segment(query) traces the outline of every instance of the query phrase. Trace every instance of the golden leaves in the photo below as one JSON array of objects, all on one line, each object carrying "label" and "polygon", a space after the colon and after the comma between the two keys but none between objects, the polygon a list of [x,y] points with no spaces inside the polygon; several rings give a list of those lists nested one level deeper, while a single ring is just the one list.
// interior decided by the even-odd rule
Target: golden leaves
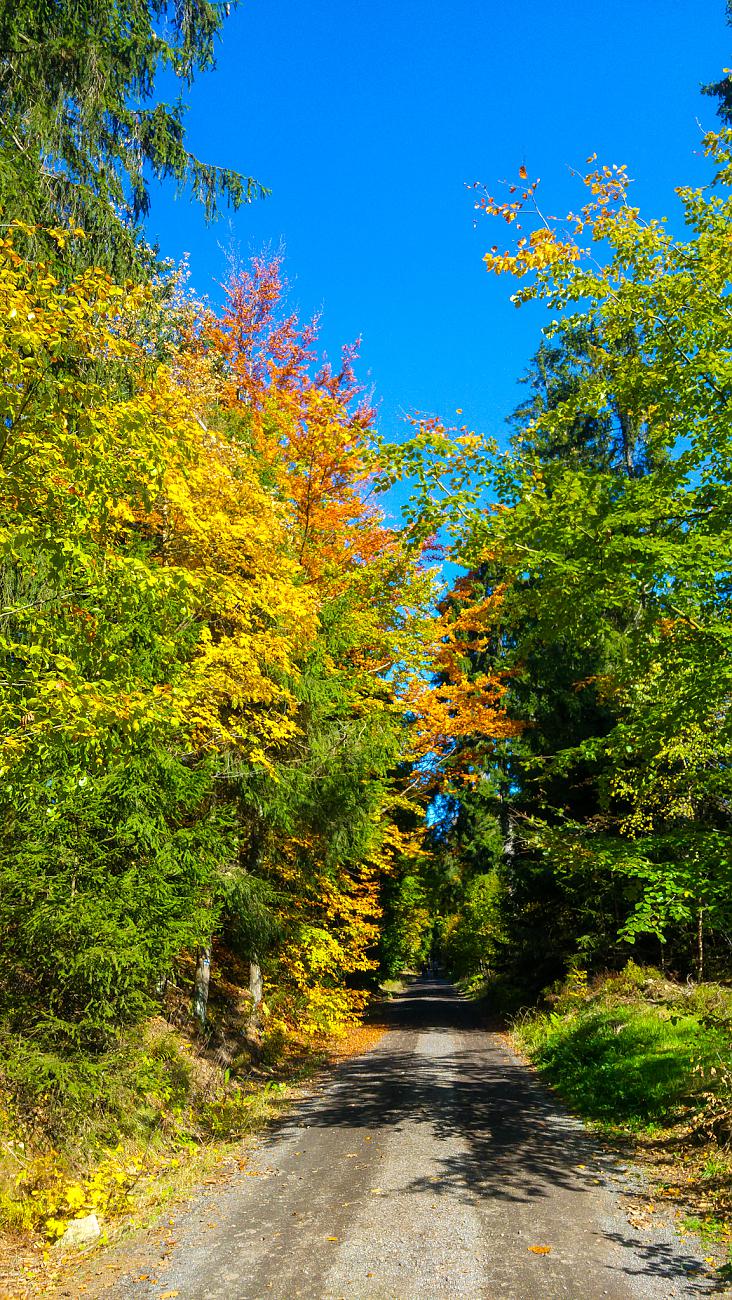
[{"label": "golden leaves", "polygon": [[559,239],[552,229],[542,227],[531,233],[528,239],[519,239],[515,253],[505,252],[500,254],[496,248],[485,254],[483,260],[488,270],[499,274],[510,273],[520,279],[531,271],[540,271],[561,262],[569,263],[577,261],[581,255],[581,251],[577,245],[570,241]]}]

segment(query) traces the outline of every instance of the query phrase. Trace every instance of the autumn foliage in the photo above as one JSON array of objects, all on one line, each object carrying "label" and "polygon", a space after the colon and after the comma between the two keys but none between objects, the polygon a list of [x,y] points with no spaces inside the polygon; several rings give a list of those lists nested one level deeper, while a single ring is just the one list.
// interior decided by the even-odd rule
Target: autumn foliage
[{"label": "autumn foliage", "polygon": [[[25,990],[12,1015],[33,1016],[40,1041],[103,1045],[115,1028],[155,1005],[155,990],[185,961],[221,942],[264,968],[266,1004],[273,1019],[313,1033],[338,1028],[362,1007],[376,960],[381,881],[418,846],[421,809],[414,801],[412,725],[417,717],[420,754],[445,744],[449,717],[460,735],[497,724],[498,711],[479,707],[476,688],[461,685],[454,649],[468,626],[429,622],[434,583],[415,532],[388,523],[376,500],[383,460],[372,412],[355,378],[355,348],[345,349],[339,369],[314,362],[316,329],[284,311],[281,265],[259,260],[233,280],[220,316],[182,296],[162,308],[149,288],[117,284],[95,269],[61,284],[48,263],[26,264],[7,238],[0,273],[4,394],[2,577],[2,757],[5,785],[2,915],[13,987]],[[62,231],[49,233],[49,254],[68,241]]]},{"label": "autumn foliage", "polygon": [[500,587],[486,595],[473,574],[457,579],[449,598],[443,601],[432,630],[431,679],[416,682],[409,695],[413,714],[412,744],[422,760],[429,759],[425,766],[427,785],[434,791],[454,791],[462,785],[479,779],[495,743],[521,733],[521,723],[510,717],[505,707],[508,674],[492,667],[492,650],[498,634],[503,593]]}]

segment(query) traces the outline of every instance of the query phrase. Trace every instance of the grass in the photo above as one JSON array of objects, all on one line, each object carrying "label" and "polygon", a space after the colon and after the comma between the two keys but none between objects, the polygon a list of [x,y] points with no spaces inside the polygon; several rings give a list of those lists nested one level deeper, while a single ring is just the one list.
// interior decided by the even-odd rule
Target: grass
[{"label": "grass", "polygon": [[575,1010],[534,1016],[518,1028],[518,1040],[550,1083],[556,1085],[573,1108],[592,1120],[634,1128],[678,1118],[686,1108],[701,1104],[700,1082],[728,1051],[728,1044],[719,1030],[703,1027],[695,1016],[640,1006],[605,1006],[589,1004]]},{"label": "grass", "polygon": [[518,1018],[514,1023],[515,1038],[543,1075],[579,1113],[589,1119],[626,1130],[667,1126],[683,1118],[690,1120],[730,1100],[730,1071],[732,1067],[732,994],[720,986],[693,988],[672,983],[631,963],[622,974],[602,977],[588,985],[584,977],[575,975],[565,986],[549,995],[548,1006]]},{"label": "grass", "polygon": [[564,985],[547,992],[542,1007],[516,1015],[511,1027],[515,1043],[575,1112],[598,1127],[607,1137],[632,1142],[636,1157],[647,1166],[655,1186],[654,1196],[678,1210],[680,1226],[718,1244],[719,1251],[732,1244],[732,990],[720,984],[680,984],[664,978],[659,971],[629,963],[624,971],[588,980],[582,972],[574,972]]}]

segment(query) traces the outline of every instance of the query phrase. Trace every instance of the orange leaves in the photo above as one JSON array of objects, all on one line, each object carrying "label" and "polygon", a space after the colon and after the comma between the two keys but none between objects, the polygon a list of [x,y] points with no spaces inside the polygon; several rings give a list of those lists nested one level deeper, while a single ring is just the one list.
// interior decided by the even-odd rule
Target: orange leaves
[{"label": "orange leaves", "polygon": [[[541,278],[542,272],[553,272],[556,280],[565,280],[572,265],[580,259],[585,251],[576,243],[576,237],[589,227],[594,241],[607,237],[609,223],[635,220],[638,212],[627,205],[627,191],[630,183],[625,167],[613,164],[594,168],[581,179],[591,193],[591,200],[578,214],[571,212],[563,219],[545,215],[538,206],[536,195],[539,180],[527,184],[517,198],[518,187],[513,184],[507,186],[508,199],[502,200],[489,193],[479,183],[469,187],[481,193],[474,205],[475,211],[491,217],[497,217],[521,231],[522,223],[535,225],[530,233],[521,237],[514,247],[501,251],[496,243],[483,258],[488,270],[498,274],[510,274],[520,279],[533,272]],[[517,305],[533,297],[538,291],[538,284],[534,287],[523,288],[512,299]],[[519,176],[522,182],[529,182],[526,166],[519,166]],[[587,163],[594,163],[597,155],[591,155]]]},{"label": "orange leaves", "polygon": [[[630,180],[627,175],[627,165],[619,165],[604,165],[586,174],[583,178],[584,184],[589,188],[592,195],[600,205],[605,206],[623,201],[626,196]],[[595,154],[589,161],[594,161]]]},{"label": "orange leaves", "polygon": [[416,757],[423,759],[429,756],[459,782],[466,779],[482,744],[515,736],[521,728],[506,713],[503,702],[507,686],[505,675],[495,673],[484,667],[496,628],[504,593],[500,587],[487,594],[479,594],[473,577],[459,579],[435,626],[431,661],[432,683],[420,682],[409,695],[409,706],[414,715],[413,740]]},{"label": "orange leaves", "polygon": [[[480,192],[480,197],[475,201],[474,206],[475,211],[488,215],[501,217],[507,224],[513,224],[529,205],[528,212],[536,211],[536,204],[535,195],[540,183],[538,178],[523,189],[519,198],[508,201],[501,201],[491,194],[478,182],[467,187]],[[517,193],[517,186],[503,182],[508,194],[512,196]],[[525,182],[528,178],[526,167],[522,164],[519,169],[519,177]]]},{"label": "orange leaves", "polygon": [[[483,259],[488,270],[498,274],[510,273],[520,279],[530,272],[540,272],[558,263],[570,263],[579,259],[581,251],[574,241],[561,236],[538,208],[536,196],[539,179],[526,186],[518,198],[501,201],[484,190],[474,205],[475,210],[489,216],[498,216],[511,226],[520,216],[524,220],[536,220],[538,224],[530,234],[519,239],[514,250],[500,251],[498,245],[493,246]],[[521,181],[528,181],[527,168],[522,164],[518,170]],[[507,188],[510,197],[517,193],[517,187],[511,184]],[[516,224],[517,231],[522,229],[522,224]],[[478,184],[472,189],[483,189]]]},{"label": "orange leaves", "polygon": [[442,686],[417,688],[408,702],[416,716],[415,730],[415,743],[422,754],[439,753],[451,749],[458,740],[501,739],[516,734],[517,727],[502,711],[502,700],[505,693],[505,683],[496,677],[481,675],[472,678],[453,672],[451,680]]},{"label": "orange leaves", "polygon": [[373,412],[363,400],[353,369],[356,347],[344,348],[341,366],[336,372],[326,364],[314,372],[312,367],[316,322],[301,327],[295,315],[284,312],[284,287],[279,258],[254,260],[250,269],[236,276],[229,287],[227,308],[221,320],[206,319],[196,343],[200,351],[218,353],[226,364],[219,399],[246,420],[260,467],[266,470],[289,504],[292,551],[310,579],[326,593],[343,586],[343,573],[369,561],[392,544],[392,536],[367,494],[374,467],[371,448]]},{"label": "orange leaves", "polygon": [[[359,1011],[366,995],[344,987],[348,976],[373,968],[380,912],[379,879],[406,855],[418,852],[420,810],[400,797],[397,770],[405,748],[405,696],[423,661],[422,615],[432,596],[432,578],[421,566],[419,549],[398,529],[387,527],[374,495],[381,451],[372,412],[353,374],[356,348],[345,348],[339,368],[313,366],[314,325],[303,327],[285,310],[280,262],[259,260],[230,284],[226,310],[219,320],[206,311],[190,324],[185,351],[173,368],[196,426],[194,451],[168,475],[155,520],[167,561],[191,568],[205,607],[206,630],[185,676],[188,724],[199,744],[237,749],[282,781],[282,803],[295,796],[306,800],[306,812],[283,829],[263,828],[259,868],[276,891],[283,938],[273,968],[285,995],[286,1014],[309,1033],[341,1028]],[[459,439],[464,460],[473,445],[467,433]]]}]

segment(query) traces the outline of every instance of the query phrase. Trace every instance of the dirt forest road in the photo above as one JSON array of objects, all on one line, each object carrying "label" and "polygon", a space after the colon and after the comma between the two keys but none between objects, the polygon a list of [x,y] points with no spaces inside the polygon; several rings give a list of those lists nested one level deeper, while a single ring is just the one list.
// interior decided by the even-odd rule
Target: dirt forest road
[{"label": "dirt forest road", "polygon": [[713,1282],[670,1228],[652,1216],[649,1228],[632,1228],[622,1207],[627,1178],[612,1155],[603,1153],[497,1036],[481,1027],[473,1007],[443,981],[418,981],[392,1005],[392,1026],[372,1052],[347,1061],[282,1126],[259,1141],[245,1172],[209,1195],[200,1193],[169,1229],[177,1244],[158,1251],[103,1291],[112,1300],[145,1300],[168,1293],[186,1300],[442,1300],[455,1297],[492,1300],[660,1300],[713,1294]]}]

